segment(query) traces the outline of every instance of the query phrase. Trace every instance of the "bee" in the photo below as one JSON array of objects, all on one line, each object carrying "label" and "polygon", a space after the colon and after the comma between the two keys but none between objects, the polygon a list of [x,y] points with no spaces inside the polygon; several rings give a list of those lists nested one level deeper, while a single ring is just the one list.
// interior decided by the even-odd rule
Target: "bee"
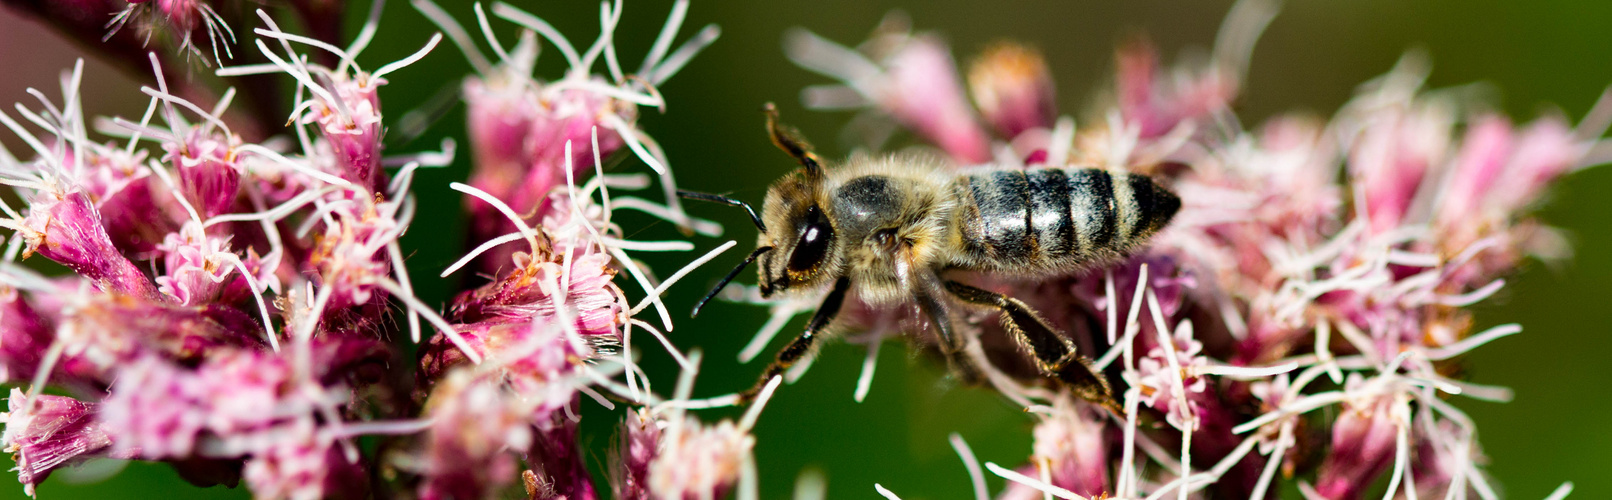
[{"label": "bee", "polygon": [[970,272],[1021,279],[1059,275],[1119,259],[1166,226],[1180,207],[1180,199],[1149,176],[1090,168],[978,168],[951,170],[940,161],[910,155],[855,159],[828,169],[798,132],[779,123],[775,105],[766,104],[767,126],[772,142],[802,165],[770,186],[760,215],[748,203],[725,196],[684,191],[681,196],[743,207],[760,231],[757,247],[695,306],[694,314],[750,264],[758,263],[761,296],[828,292],[803,331],[776,355],[756,386],[740,396],[748,401],[763,385],[803,358],[830,326],[848,297],[873,305],[915,304],[937,330],[942,351],[954,368],[967,365],[961,354],[965,343],[951,327],[950,312],[954,306],[997,310],[1006,331],[1032,358],[1041,373],[1069,388],[1074,395],[1109,408],[1116,408],[1109,383],[1069,341],[1022,301],[948,278],[954,272]]}]

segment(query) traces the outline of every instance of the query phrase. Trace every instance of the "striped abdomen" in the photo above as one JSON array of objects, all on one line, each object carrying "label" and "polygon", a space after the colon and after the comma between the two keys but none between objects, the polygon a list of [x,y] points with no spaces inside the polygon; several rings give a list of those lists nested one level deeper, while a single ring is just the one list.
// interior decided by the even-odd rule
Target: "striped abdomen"
[{"label": "striped abdomen", "polygon": [[983,170],[958,176],[951,186],[958,203],[952,223],[960,256],[953,265],[965,268],[1013,273],[1038,273],[1076,269],[1087,263],[1119,257],[1141,243],[1169,222],[1180,206],[1180,199],[1143,174],[1112,173],[1099,169],[1017,169]]}]

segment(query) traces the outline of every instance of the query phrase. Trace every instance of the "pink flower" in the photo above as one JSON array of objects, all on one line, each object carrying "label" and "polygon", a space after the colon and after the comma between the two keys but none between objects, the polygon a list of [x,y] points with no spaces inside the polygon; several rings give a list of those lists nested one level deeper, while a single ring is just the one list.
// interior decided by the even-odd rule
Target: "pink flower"
[{"label": "pink flower", "polygon": [[596,500],[598,496],[585,463],[584,451],[580,444],[579,428],[576,421],[561,414],[552,414],[547,422],[538,421],[540,429],[525,457],[527,463],[531,468],[524,473],[531,498],[542,500]]},{"label": "pink flower", "polygon": [[[1040,477],[1039,468],[1045,467],[1050,483],[1083,496],[1094,497],[1110,491],[1109,468],[1110,444],[1104,436],[1106,428],[1099,410],[1089,405],[1076,404],[1067,398],[1058,398],[1050,413],[1044,415],[1033,431],[1035,451],[1031,458],[1032,463],[1018,472],[1031,477]],[[1015,499],[1027,500],[1041,497],[1040,492],[1016,483],[1010,483],[1009,488],[998,498],[1002,500]]]},{"label": "pink flower", "polygon": [[685,417],[680,425],[661,434],[659,450],[650,463],[647,483],[652,497],[686,500],[705,498],[724,498],[735,487],[755,445],[755,438],[730,419],[706,427],[691,417]]},{"label": "pink flower", "polygon": [[341,177],[358,185],[373,189],[378,188],[381,180],[380,162],[382,145],[380,140],[381,118],[377,88],[386,83],[386,79],[362,74],[354,77],[339,75],[326,91],[328,96],[315,100],[303,120],[309,123],[317,123],[325,139],[335,154],[336,161],[335,170]]},{"label": "pink flower", "polygon": [[1429,171],[1444,160],[1451,141],[1449,137],[1452,118],[1446,108],[1424,103],[1394,103],[1381,110],[1374,110],[1361,118],[1359,135],[1350,149],[1348,167],[1363,193],[1364,211],[1368,216],[1373,234],[1383,234],[1405,223],[1406,213]]},{"label": "pink flower", "polygon": [[[1165,413],[1167,422],[1180,429],[1191,430],[1202,411],[1198,400],[1208,388],[1208,379],[1200,374],[1209,362],[1202,352],[1203,344],[1192,337],[1193,329],[1185,323],[1177,327],[1171,338],[1174,346],[1154,346],[1148,351],[1147,356],[1137,361],[1139,378],[1131,382],[1141,390],[1144,403]],[[1174,364],[1169,361],[1170,357],[1176,358]]]},{"label": "pink flower", "polygon": [[199,224],[188,223],[179,232],[169,234],[158,249],[163,252],[166,275],[155,278],[159,291],[177,300],[180,305],[198,305],[213,301],[222,291],[226,284],[225,279],[235,268],[234,254],[228,251],[227,243],[217,238],[206,235]]},{"label": "pink flower", "polygon": [[843,108],[852,103],[873,105],[962,163],[973,164],[990,160],[989,137],[976,120],[965,94],[948,47],[936,34],[909,34],[902,21],[887,20],[880,33],[859,52],[839,45],[802,30],[796,30],[786,35],[785,46],[788,54],[798,65],[839,80],[845,87],[821,87],[804,95],[810,107]]},{"label": "pink flower", "polygon": [[957,69],[947,47],[937,36],[919,35],[904,43],[884,60],[888,77],[880,96],[883,105],[891,114],[959,160],[971,163],[982,162],[989,158],[988,141],[970,109],[957,76]]},{"label": "pink flower", "polygon": [[483,498],[516,479],[515,453],[526,449],[532,444],[534,416],[521,398],[510,392],[496,378],[474,375],[467,369],[449,371],[437,385],[427,403],[427,413],[433,421],[423,453],[425,482],[421,484],[419,495],[424,499],[447,498]]},{"label": "pink flower", "polygon": [[256,498],[293,500],[338,499],[357,499],[369,497],[368,484],[369,476],[359,463],[350,462],[329,435],[319,432],[311,419],[299,419],[272,442],[245,461],[241,473]]},{"label": "pink flower", "polygon": [[659,453],[659,445],[662,439],[662,421],[656,420],[645,410],[628,411],[619,431],[621,445],[613,454],[613,460],[616,464],[617,468],[610,481],[615,498],[627,500],[650,500],[651,494],[648,483],[651,465]]},{"label": "pink flower", "polygon": [[120,436],[119,449],[150,459],[189,457],[197,453],[198,440],[209,437],[241,439],[251,434],[267,432],[288,413],[294,414],[295,409],[282,404],[283,392],[291,389],[290,365],[277,359],[242,353],[237,355],[216,357],[192,371],[155,358],[143,358],[124,368],[104,403],[101,418],[105,426]]},{"label": "pink flower", "polygon": [[1169,79],[1161,78],[1156,49],[1143,39],[1123,46],[1116,57],[1116,72],[1117,108],[1126,124],[1137,126],[1140,139],[1153,139],[1165,135],[1180,124],[1194,122],[1211,114],[1227,109],[1239,90],[1237,76],[1218,66],[1187,72]]},{"label": "pink flower", "polygon": [[180,142],[162,144],[167,153],[164,159],[177,167],[180,190],[201,217],[206,218],[218,215],[232,208],[238,192],[241,177],[234,148],[241,140],[237,137],[208,133],[206,129],[197,128]]},{"label": "pink flower", "polygon": [[1316,491],[1326,498],[1334,500],[1357,498],[1393,463],[1398,429],[1402,423],[1396,413],[1394,400],[1390,397],[1381,397],[1355,403],[1347,404],[1332,426],[1331,447],[1321,468],[1321,473],[1316,485]]}]

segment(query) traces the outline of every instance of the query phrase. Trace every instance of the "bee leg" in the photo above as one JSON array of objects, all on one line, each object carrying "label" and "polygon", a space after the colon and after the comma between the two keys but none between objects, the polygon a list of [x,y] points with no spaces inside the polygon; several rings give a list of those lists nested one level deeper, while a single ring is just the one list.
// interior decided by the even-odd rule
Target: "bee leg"
[{"label": "bee leg", "polygon": [[1077,355],[1072,343],[1060,336],[1026,305],[1020,301],[1006,296],[953,281],[946,281],[947,291],[966,302],[995,308],[1001,311],[1003,325],[1016,342],[1027,348],[1034,355],[1037,367],[1046,375],[1054,378],[1063,384],[1076,396],[1109,409],[1123,412],[1113,398],[1112,390],[1106,378],[1094,370],[1087,359]]},{"label": "bee leg", "polygon": [[775,104],[769,102],[764,105],[764,111],[767,116],[766,126],[772,142],[778,147],[794,158],[804,166],[809,174],[816,176],[822,173],[820,158],[813,152],[813,148],[797,129],[783,124],[779,123],[779,113]]},{"label": "bee leg", "polygon": [[787,346],[778,353],[776,359],[770,364],[756,384],[739,395],[740,404],[749,404],[772,378],[781,375],[809,352],[817,338],[833,320],[843,304],[850,282],[848,278],[841,277],[825,298],[807,325],[804,331]]},{"label": "bee leg", "polygon": [[948,309],[945,303],[938,298],[943,292],[939,278],[931,271],[918,273],[918,285],[914,291],[914,296],[920,310],[934,326],[940,341],[939,346],[947,361],[949,370],[965,385],[975,385],[981,380],[982,376],[979,370],[965,352],[965,339],[960,337],[953,327]]}]

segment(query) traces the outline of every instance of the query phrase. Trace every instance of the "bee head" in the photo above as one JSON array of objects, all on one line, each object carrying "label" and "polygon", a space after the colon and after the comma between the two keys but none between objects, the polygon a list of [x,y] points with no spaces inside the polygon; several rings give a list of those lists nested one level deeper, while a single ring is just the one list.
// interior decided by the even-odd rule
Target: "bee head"
[{"label": "bee head", "polygon": [[758,239],[758,248],[773,248],[759,257],[759,287],[764,298],[789,289],[810,288],[831,278],[838,261],[835,229],[822,201],[821,177],[811,172],[802,170],[780,180],[769,189],[762,216],[766,230]]},{"label": "bee head", "polygon": [[812,288],[832,278],[839,261],[834,228],[824,207],[823,187],[825,175],[819,159],[807,141],[794,129],[778,123],[778,110],[771,102],[763,107],[767,117],[767,131],[773,143],[801,164],[801,168],[777,181],[769,188],[762,214],[758,216],[748,204],[726,196],[685,191],[679,191],[679,195],[688,198],[719,202],[745,208],[760,231],[757,248],[713,288],[694,308],[694,315],[740,273],[748,265],[759,260],[759,287],[763,298],[790,289]]}]

